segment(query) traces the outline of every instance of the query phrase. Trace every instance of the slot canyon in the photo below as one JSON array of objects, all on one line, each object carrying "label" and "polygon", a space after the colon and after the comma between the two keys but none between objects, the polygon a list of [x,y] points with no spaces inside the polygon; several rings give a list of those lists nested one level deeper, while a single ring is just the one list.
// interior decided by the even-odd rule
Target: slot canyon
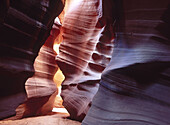
[{"label": "slot canyon", "polygon": [[[67,1],[54,0],[54,2],[50,2],[50,0],[41,0],[36,2],[32,0],[9,1],[5,0],[1,3],[2,7],[1,26],[0,30],[1,36],[1,63],[0,68],[1,78],[4,83],[2,83],[1,90],[0,118],[1,118],[0,124],[26,124],[23,122],[28,122],[30,117],[36,117],[41,116],[54,117],[55,113],[57,118],[64,117],[64,118],[68,117],[73,120],[79,121],[77,124],[82,121],[89,108],[93,97],[98,89],[98,83],[101,77],[101,73],[108,63],[110,59],[113,48],[113,34],[111,31],[112,26],[107,19],[101,18],[102,10],[102,5],[101,0],[88,1],[84,0],[65,0]],[[60,118],[59,122],[64,123]],[[27,119],[24,121],[20,120],[22,119]],[[35,120],[32,124],[36,124]],[[48,7],[53,8],[48,10]],[[62,91],[61,88],[61,82],[62,84]],[[54,111],[58,109],[60,111]]]},{"label": "slot canyon", "polygon": [[[160,28],[159,32],[148,29],[153,25],[147,26],[147,21],[151,19],[142,13],[136,14],[135,6],[130,4],[126,9],[128,14],[124,17],[128,20],[122,27],[135,27],[125,31],[130,33],[130,37],[134,38],[135,34],[140,34],[144,30],[148,33],[159,34],[160,38],[166,40],[165,46],[160,46],[165,50],[166,54],[160,52],[163,56],[160,63],[151,63],[149,55],[142,63],[146,62],[147,66],[141,66],[131,65],[131,62],[140,65],[144,56],[135,57],[141,52],[136,49],[132,51],[138,53],[134,56],[123,48],[116,58],[111,55],[120,51],[114,50],[116,46],[115,23],[114,18],[117,16],[115,10],[118,10],[115,4],[119,4],[118,0],[0,0],[0,125],[80,125],[85,117],[84,125],[91,120],[97,122],[89,122],[87,125],[144,125],[143,121],[146,120],[146,125],[151,125],[147,120],[154,121],[153,119],[158,119],[158,125],[168,125],[170,122],[165,120],[170,119],[170,105],[168,96],[170,89],[169,85],[170,73],[170,60],[168,60],[170,54],[169,33],[165,32]],[[125,95],[129,98],[134,96],[135,100],[117,96],[115,98],[115,102],[110,102],[111,105],[117,104],[112,112],[114,108],[110,108],[107,102],[110,97],[103,99],[98,106],[108,106],[108,109],[98,113],[102,108],[95,111],[101,116],[92,118],[94,108],[91,109],[87,117],[85,118],[89,110],[92,105],[97,106],[96,102],[102,95],[98,94],[93,104],[92,101],[97,92],[101,91],[99,86],[102,81],[100,77],[108,77],[108,82],[110,75],[102,76],[103,72],[114,67],[118,68],[111,74],[115,76],[115,86],[110,87],[116,94]],[[166,18],[162,20],[160,27],[156,27],[158,25],[156,21],[151,23],[157,28],[166,27],[170,28],[170,0],[165,0],[160,6],[155,3],[154,9],[155,21],[162,11],[157,12],[158,8],[168,5],[168,9],[165,12]],[[132,46],[130,43],[127,49],[140,46],[143,53],[147,55],[147,50],[150,46],[143,49],[138,43],[137,45],[138,37]],[[149,15],[149,8],[152,0],[148,2],[144,0],[146,7],[144,13]],[[153,36],[153,44],[151,47],[152,51],[155,52],[157,48],[152,47],[160,45],[154,42],[159,39]],[[142,27],[138,27],[135,21],[144,16],[145,24],[138,22]],[[122,120],[127,121],[131,124],[112,122],[113,119],[117,121]],[[117,109],[125,110],[122,114],[127,110],[127,114],[120,116],[121,112]],[[159,77],[158,72],[162,79],[158,79],[158,83],[153,83],[154,80]],[[126,67],[126,65],[133,66],[128,69],[120,67],[122,65]],[[111,115],[105,119],[104,116],[106,112]],[[131,116],[137,121],[130,123]],[[115,59],[115,65],[111,66],[109,64]],[[154,109],[148,109],[147,105],[152,105]],[[128,58],[121,58],[123,52]],[[102,121],[111,118],[107,124]],[[141,110],[135,107],[136,105],[141,105]],[[101,120],[100,124],[97,121],[97,117]],[[111,91],[109,89],[107,93],[102,93],[106,95]],[[148,112],[154,112],[146,114],[146,107]],[[113,111],[115,114],[120,112],[118,115],[114,116]],[[136,124],[138,121],[142,121],[140,124]],[[129,110],[134,112],[128,114]],[[160,105],[157,107],[157,100]],[[146,73],[142,73],[146,70],[143,68],[147,69]],[[135,99],[141,98],[137,102]],[[124,103],[119,103],[120,99]],[[130,110],[132,106],[135,110]],[[149,118],[152,114],[154,118]],[[128,0],[134,3],[134,0]],[[165,81],[163,84],[160,80]],[[155,72],[156,76],[152,76]],[[145,119],[145,115],[149,117]],[[154,54],[150,56],[155,57]],[[136,62],[132,60],[139,60]]]}]

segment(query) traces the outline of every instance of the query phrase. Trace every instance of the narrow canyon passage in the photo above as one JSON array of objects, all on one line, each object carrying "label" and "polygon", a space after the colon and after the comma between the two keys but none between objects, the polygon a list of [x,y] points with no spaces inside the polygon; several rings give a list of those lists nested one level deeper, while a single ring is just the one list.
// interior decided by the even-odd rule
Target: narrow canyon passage
[{"label": "narrow canyon passage", "polygon": [[170,0],[92,0],[0,0],[0,125],[97,125],[169,125],[170,113],[170,48]]},{"label": "narrow canyon passage", "polygon": [[[36,58],[33,66],[35,71],[34,75],[27,80],[25,84],[25,87],[27,95],[27,100],[22,104],[16,108],[16,115],[5,119],[2,123],[8,123],[9,120],[15,120],[23,118],[39,116],[46,115],[55,115],[58,117],[69,117],[72,119],[80,121],[82,120],[87,112],[93,97],[98,89],[98,82],[100,79],[101,72],[109,61],[112,50],[113,44],[112,46],[113,39],[110,33],[109,38],[107,42],[103,42],[106,36],[106,30],[108,33],[110,27],[105,28],[106,23],[105,19],[98,20],[102,15],[102,4],[100,0],[89,1],[83,0],[78,2],[75,0],[69,0],[65,1],[61,1],[64,3],[64,8],[59,16],[55,18],[50,34],[44,44],[39,50],[38,56]],[[105,51],[101,46],[102,44],[110,49]],[[62,95],[66,109],[62,106],[63,101],[60,95],[61,93]],[[28,1],[25,1],[26,7],[29,4],[28,9],[33,3],[26,3]],[[63,81],[67,83],[67,88],[63,83],[62,87],[61,85]],[[59,69],[56,61],[61,64]],[[17,3],[13,2],[16,7]],[[64,75],[61,71],[66,72]],[[81,67],[77,67],[80,63]],[[40,3],[45,5],[45,2]],[[68,63],[71,66],[67,67]],[[63,55],[65,52],[67,56]],[[60,45],[60,51],[58,50]],[[86,60],[83,63],[82,60]],[[70,75],[70,71],[73,72]],[[85,88],[88,91],[84,91]],[[77,101],[80,104],[76,104]]]}]

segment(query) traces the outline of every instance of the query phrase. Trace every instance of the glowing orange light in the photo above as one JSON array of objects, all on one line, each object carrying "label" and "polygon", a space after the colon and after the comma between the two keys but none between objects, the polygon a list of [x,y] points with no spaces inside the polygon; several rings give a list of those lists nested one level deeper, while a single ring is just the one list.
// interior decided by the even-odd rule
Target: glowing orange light
[{"label": "glowing orange light", "polygon": [[[58,93],[55,99],[54,107],[52,111],[53,112],[59,113],[62,114],[66,114],[64,115],[69,116],[69,114],[67,110],[65,109],[63,105],[62,106],[63,101],[60,95],[61,93],[61,85],[65,78],[65,77],[60,69],[58,67],[58,69],[53,78],[53,80],[56,84],[58,91]],[[60,44],[59,44],[62,39],[60,33],[57,40],[56,38],[54,45],[53,46],[54,51],[58,54],[59,54],[59,48]]]},{"label": "glowing orange light", "polygon": [[58,55],[59,53],[59,48],[60,44],[54,44],[53,48]]}]

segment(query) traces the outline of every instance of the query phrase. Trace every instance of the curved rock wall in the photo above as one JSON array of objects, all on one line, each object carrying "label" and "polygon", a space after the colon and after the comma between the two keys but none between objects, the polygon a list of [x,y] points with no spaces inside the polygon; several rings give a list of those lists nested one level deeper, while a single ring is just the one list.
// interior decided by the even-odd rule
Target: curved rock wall
[{"label": "curved rock wall", "polygon": [[[21,106],[17,108],[20,113],[20,117],[19,115],[17,116],[18,118],[22,117],[35,116],[39,115],[43,115],[47,114],[51,112],[54,106],[54,101],[55,103],[56,96],[58,93],[58,89],[57,85],[58,81],[54,81],[54,76],[56,73],[58,69],[58,67],[55,60],[55,57],[57,54],[53,49],[54,42],[55,40],[58,36],[60,32],[60,25],[56,22],[58,21],[54,21],[54,23],[50,32],[50,34],[49,36],[42,47],[41,48],[37,57],[35,60],[34,65],[35,73],[32,77],[27,80],[25,86],[27,94],[27,101]],[[22,112],[18,109],[21,107],[22,107]]]},{"label": "curved rock wall", "polygon": [[34,76],[28,79],[26,83],[26,89],[28,98],[37,97],[41,97],[45,96],[50,95],[56,91],[56,86],[54,82],[53,81],[54,74],[56,73],[58,67],[57,66],[55,63],[55,57],[56,55],[52,49],[53,48],[51,48],[44,46],[42,47],[41,48],[39,54],[36,59],[34,64],[35,72]]},{"label": "curved rock wall", "polygon": [[62,10],[63,6],[62,2],[59,0],[37,0],[39,1],[31,0],[0,0],[0,32],[1,36],[0,37],[0,83],[1,81],[0,90],[1,94],[0,95],[0,119],[14,115],[16,107],[26,99],[25,84],[26,80],[34,74],[34,70],[33,65],[35,59],[38,54],[40,47],[42,46],[49,35],[54,19]]},{"label": "curved rock wall", "polygon": [[61,93],[63,100],[63,104],[70,114],[71,118],[81,121],[86,114],[90,105],[91,101],[98,89],[98,83],[100,79],[103,70],[109,62],[113,48],[113,38],[114,34],[112,32],[112,25],[107,17],[102,16],[102,1],[100,0],[86,1],[88,0],[80,0],[79,2],[75,0],[67,0],[66,3],[65,12],[62,26],[62,30],[63,40],[60,46],[60,52],[56,59],[57,63],[65,76],[65,80],[62,85],[62,93]]}]

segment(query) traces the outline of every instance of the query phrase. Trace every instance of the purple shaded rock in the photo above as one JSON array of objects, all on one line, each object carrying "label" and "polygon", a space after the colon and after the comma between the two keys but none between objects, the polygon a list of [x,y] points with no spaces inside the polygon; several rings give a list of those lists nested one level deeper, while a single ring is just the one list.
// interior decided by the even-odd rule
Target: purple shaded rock
[{"label": "purple shaded rock", "polygon": [[38,54],[40,47],[42,46],[49,35],[54,19],[62,10],[63,6],[61,0],[41,0],[37,1],[33,0],[18,0],[20,1],[12,0],[1,0],[0,5],[3,11],[0,11],[0,35],[1,33],[0,42],[0,79],[1,83],[0,88],[0,119],[14,115],[16,107],[26,99],[25,84],[26,80],[34,74],[34,70],[33,65],[35,59]]}]

